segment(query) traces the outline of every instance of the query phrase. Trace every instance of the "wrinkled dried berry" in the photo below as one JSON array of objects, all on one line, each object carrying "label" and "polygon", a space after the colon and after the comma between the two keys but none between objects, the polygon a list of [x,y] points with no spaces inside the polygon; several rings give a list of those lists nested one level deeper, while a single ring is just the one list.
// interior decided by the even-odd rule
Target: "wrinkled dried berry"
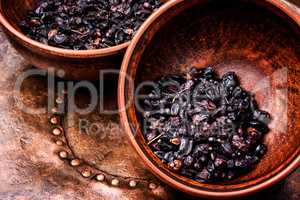
[{"label": "wrinkled dried berry", "polygon": [[145,126],[144,133],[146,139],[151,143],[150,146],[154,152],[162,161],[168,165],[171,170],[197,181],[204,182],[230,180],[252,169],[266,152],[267,148],[262,142],[264,134],[269,131],[268,126],[271,117],[267,112],[259,110],[253,96],[240,87],[237,75],[233,72],[229,72],[218,78],[212,67],[200,69],[191,68],[186,75],[173,75],[164,77],[157,82],[155,89],[150,92],[144,100],[142,105],[144,105],[143,118]]},{"label": "wrinkled dried berry", "polygon": [[78,50],[95,49],[109,47],[123,43],[130,40],[145,19],[154,11],[163,4],[158,0],[72,0],[41,0],[33,11],[28,12],[25,18],[19,24],[22,31],[31,38],[48,45],[62,48]]},{"label": "wrinkled dried berry", "polygon": [[227,166],[227,163],[225,159],[221,158],[216,158],[214,162],[214,165],[218,168],[223,168]]},{"label": "wrinkled dried berry", "polygon": [[173,144],[176,145],[180,145],[181,143],[181,142],[180,138],[173,138],[169,141]]},{"label": "wrinkled dried berry", "polygon": [[187,156],[184,160],[184,165],[187,166],[191,166],[194,160],[195,159],[191,156]]},{"label": "wrinkled dried berry", "polygon": [[209,176],[211,176],[208,170],[207,169],[203,169],[201,172],[196,175],[196,177],[200,179],[200,181],[204,181],[202,182],[208,181],[211,177]]}]

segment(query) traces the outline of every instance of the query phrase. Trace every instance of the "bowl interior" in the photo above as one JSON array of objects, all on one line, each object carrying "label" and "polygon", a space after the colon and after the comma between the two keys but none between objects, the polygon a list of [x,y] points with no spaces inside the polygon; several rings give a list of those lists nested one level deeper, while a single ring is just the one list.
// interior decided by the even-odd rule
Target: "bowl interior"
[{"label": "bowl interior", "polygon": [[[167,182],[177,187],[183,186],[203,191],[226,192],[241,190],[261,183],[272,177],[285,168],[299,155],[300,145],[300,106],[297,102],[300,96],[300,47],[299,26],[290,18],[270,3],[261,3],[261,1],[207,1],[191,0],[187,1],[181,1],[156,18],[137,41],[130,56],[126,70],[127,75],[135,82],[125,80],[125,102],[128,103],[127,118],[132,130],[130,134],[136,134],[132,139],[137,143],[139,152],[144,160],[150,164],[153,171],[157,172],[160,177],[166,177],[170,178]],[[185,72],[187,67],[192,65],[198,67],[213,66],[220,75],[228,71],[235,71],[240,78],[241,84],[245,89],[254,93],[260,108],[271,113],[272,119],[270,126],[271,130],[265,137],[265,142],[269,148],[267,154],[253,171],[235,180],[220,183],[210,184],[199,183],[170,172],[151,151],[145,142],[139,123],[138,113],[132,99],[134,99],[134,91],[141,82],[154,80],[164,75]]]}]

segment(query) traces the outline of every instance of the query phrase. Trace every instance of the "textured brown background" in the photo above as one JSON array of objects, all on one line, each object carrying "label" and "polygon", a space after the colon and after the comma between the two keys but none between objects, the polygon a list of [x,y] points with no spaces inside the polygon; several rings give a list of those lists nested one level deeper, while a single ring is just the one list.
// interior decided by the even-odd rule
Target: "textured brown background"
[{"label": "textured brown background", "polygon": [[[9,44],[1,31],[0,36],[0,136],[0,199],[44,199],[118,199],[193,199],[162,184],[155,190],[150,190],[146,187],[142,188],[132,189],[113,187],[84,178],[66,162],[58,158],[57,154],[58,148],[54,143],[49,132],[48,114],[30,115],[19,110],[16,106],[16,100],[12,97],[15,93],[14,86],[16,79],[22,72],[32,68]],[[119,126],[118,115],[99,115],[96,110],[93,114],[86,115],[68,114],[68,123],[64,123],[66,127],[66,134],[70,147],[76,156],[96,168],[118,176],[150,180],[155,179],[145,168],[127,141],[124,133]],[[274,187],[245,199],[255,199],[296,200],[300,199],[300,168],[288,178]],[[21,95],[16,99],[31,107],[40,107],[46,105],[47,95],[47,79],[43,77],[31,77],[23,83]],[[104,92],[104,102],[106,110],[116,108],[117,77],[112,79],[105,83],[109,85]],[[101,127],[101,131],[97,134],[81,134],[78,130],[78,119],[84,119]],[[81,91],[77,97],[76,102],[83,107],[88,104],[89,100],[85,92]],[[300,0],[291,0],[290,6],[300,5]],[[295,8],[295,12],[300,12],[299,8]]]}]

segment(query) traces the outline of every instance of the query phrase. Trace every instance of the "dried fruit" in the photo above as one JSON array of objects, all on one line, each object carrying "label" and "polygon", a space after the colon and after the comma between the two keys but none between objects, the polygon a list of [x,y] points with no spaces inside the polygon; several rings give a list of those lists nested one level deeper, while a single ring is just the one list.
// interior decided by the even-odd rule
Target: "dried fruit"
[{"label": "dried fruit", "polygon": [[173,170],[180,174],[195,180],[203,182],[215,181],[230,180],[253,168],[259,161],[266,152],[266,146],[262,144],[263,135],[269,131],[267,123],[270,121],[271,117],[267,112],[259,110],[253,96],[240,87],[237,75],[233,72],[228,72],[218,79],[217,75],[211,67],[198,69],[192,67],[186,75],[173,75],[162,78],[156,82],[155,89],[149,92],[143,103],[145,111],[143,117],[144,123],[144,134],[146,139],[151,142],[150,146],[156,155]]},{"label": "dried fruit", "polygon": [[181,141],[179,138],[173,138],[169,141],[173,144],[176,145],[180,145]]},{"label": "dried fruit", "polygon": [[19,24],[22,31],[31,38],[40,42],[53,46],[62,48],[78,50],[95,49],[109,47],[123,43],[130,40],[142,23],[151,13],[163,4],[158,0],[72,0],[41,0],[33,11],[28,12],[25,18]]}]

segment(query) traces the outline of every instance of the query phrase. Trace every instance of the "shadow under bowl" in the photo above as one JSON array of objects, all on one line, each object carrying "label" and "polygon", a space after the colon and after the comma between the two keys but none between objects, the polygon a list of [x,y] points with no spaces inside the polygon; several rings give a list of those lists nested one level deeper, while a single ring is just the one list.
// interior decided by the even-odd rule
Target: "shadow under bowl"
[{"label": "shadow under bowl", "polygon": [[[121,122],[133,146],[149,169],[163,181],[177,189],[193,195],[210,198],[230,198],[244,196],[259,191],[272,185],[283,179],[300,165],[300,106],[299,102],[300,94],[300,27],[300,15],[282,1],[271,0],[267,1],[249,1],[185,0],[175,0],[165,4],[159,11],[148,19],[140,29],[127,50],[121,69],[119,80],[119,105]],[[152,152],[143,136],[139,112],[135,103],[138,97],[135,92],[139,85],[145,81],[152,81],[169,74],[184,73],[189,65],[198,67],[211,66],[221,75],[228,71],[235,71],[240,78],[241,86],[254,94],[261,109],[271,113],[272,121],[270,125],[270,131],[265,137],[265,143],[268,148],[268,152],[254,170],[234,180],[216,183],[200,183],[174,173],[167,168]]]},{"label": "shadow under bowl", "polygon": [[19,23],[24,17],[28,11],[33,9],[39,1],[37,0],[0,0],[0,19],[4,32],[15,49],[31,64],[39,68],[47,69],[52,68],[56,70],[63,70],[65,74],[64,78],[79,80],[99,80],[99,70],[110,69],[115,69],[119,70],[124,53],[130,42],[128,42],[115,46],[107,48],[92,50],[71,50],[54,47],[43,44],[33,40],[23,34],[18,25]]}]

